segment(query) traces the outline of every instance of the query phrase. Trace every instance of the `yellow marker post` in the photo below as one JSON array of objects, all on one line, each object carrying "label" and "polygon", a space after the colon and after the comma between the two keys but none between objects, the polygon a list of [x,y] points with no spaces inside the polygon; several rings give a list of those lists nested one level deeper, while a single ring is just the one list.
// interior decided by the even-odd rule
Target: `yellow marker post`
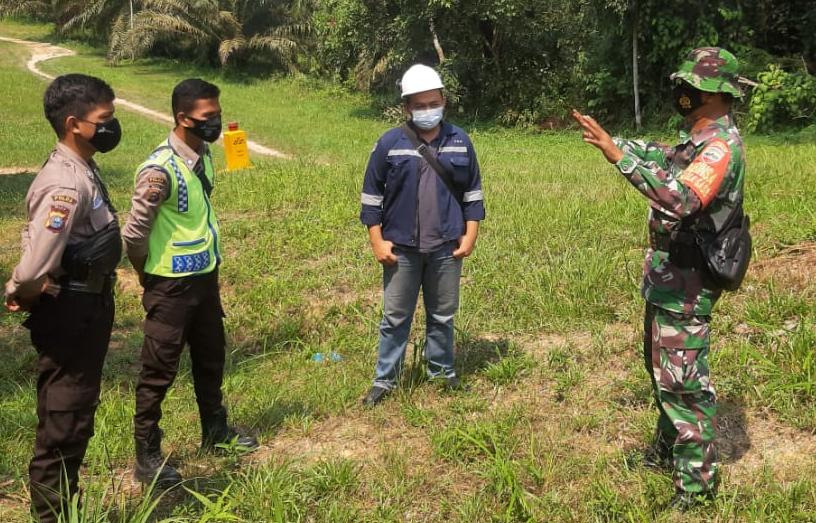
[{"label": "yellow marker post", "polygon": [[224,146],[226,161],[226,170],[231,171],[246,168],[250,166],[250,161],[247,143],[247,132],[240,130],[237,122],[229,122],[228,129],[224,134]]}]

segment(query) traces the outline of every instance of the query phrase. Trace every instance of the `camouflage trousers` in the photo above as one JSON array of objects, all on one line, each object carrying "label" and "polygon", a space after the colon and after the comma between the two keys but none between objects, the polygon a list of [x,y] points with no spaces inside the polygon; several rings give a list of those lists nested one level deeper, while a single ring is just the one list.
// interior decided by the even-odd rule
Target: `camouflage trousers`
[{"label": "camouflage trousers", "polygon": [[644,356],[647,371],[651,377],[654,394],[659,413],[657,436],[671,450],[674,467],[674,481],[677,489],[687,492],[699,493],[712,491],[716,486],[719,465],[715,444],[716,420],[716,393],[709,376],[709,317],[684,315],[672,312],[647,304],[644,325]]}]

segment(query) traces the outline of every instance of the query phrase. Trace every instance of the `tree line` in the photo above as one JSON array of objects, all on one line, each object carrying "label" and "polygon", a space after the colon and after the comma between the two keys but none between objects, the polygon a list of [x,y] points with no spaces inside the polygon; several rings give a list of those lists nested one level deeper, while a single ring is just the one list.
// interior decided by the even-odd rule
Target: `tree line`
[{"label": "tree line", "polygon": [[328,0],[0,0],[0,15],[32,17],[53,23],[57,35],[83,39],[106,48],[112,64],[147,56],[182,57],[213,66],[244,71],[298,72],[328,78],[352,89],[373,93],[383,108],[395,105],[396,83],[406,66],[419,61],[439,68],[445,79],[449,100],[457,110],[476,118],[494,119],[505,125],[557,127],[563,123],[570,107],[580,107],[611,123],[633,126],[636,121],[652,126],[674,123],[667,97],[670,88],[668,76],[693,46],[714,45],[728,48],[740,58],[744,75],[757,85],[745,84],[749,96],[738,107],[744,125],[753,132],[816,126],[816,4],[810,0],[746,0],[666,2],[651,0]]}]

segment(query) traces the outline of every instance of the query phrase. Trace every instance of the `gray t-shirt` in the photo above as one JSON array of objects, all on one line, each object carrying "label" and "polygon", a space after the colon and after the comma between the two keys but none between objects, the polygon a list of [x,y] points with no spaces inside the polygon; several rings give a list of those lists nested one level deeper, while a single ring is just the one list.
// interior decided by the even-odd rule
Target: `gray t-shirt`
[{"label": "gray t-shirt", "polygon": [[[439,201],[437,184],[442,183],[439,176],[425,159],[421,157],[420,164],[418,202],[418,252],[426,253],[436,251],[446,243],[442,233],[439,206]],[[432,145],[428,145],[428,150],[432,155],[437,155],[437,141]]]}]

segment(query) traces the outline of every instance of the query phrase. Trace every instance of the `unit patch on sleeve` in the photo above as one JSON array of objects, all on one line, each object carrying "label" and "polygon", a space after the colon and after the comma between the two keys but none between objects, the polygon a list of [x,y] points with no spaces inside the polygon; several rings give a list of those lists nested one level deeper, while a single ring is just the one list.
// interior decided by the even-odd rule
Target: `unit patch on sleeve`
[{"label": "unit patch on sleeve", "polygon": [[731,154],[728,144],[723,139],[717,139],[706,145],[704,149],[682,173],[679,177],[679,181],[691,189],[702,202],[703,207],[707,206],[716,196],[728,170]]},{"label": "unit patch on sleeve", "polygon": [[151,203],[155,203],[159,201],[161,196],[161,189],[151,186],[147,191],[146,195],[147,201]]},{"label": "unit patch on sleeve", "polygon": [[70,213],[69,209],[60,205],[52,205],[48,214],[45,225],[47,229],[55,233],[58,233],[64,230],[66,224]]}]

